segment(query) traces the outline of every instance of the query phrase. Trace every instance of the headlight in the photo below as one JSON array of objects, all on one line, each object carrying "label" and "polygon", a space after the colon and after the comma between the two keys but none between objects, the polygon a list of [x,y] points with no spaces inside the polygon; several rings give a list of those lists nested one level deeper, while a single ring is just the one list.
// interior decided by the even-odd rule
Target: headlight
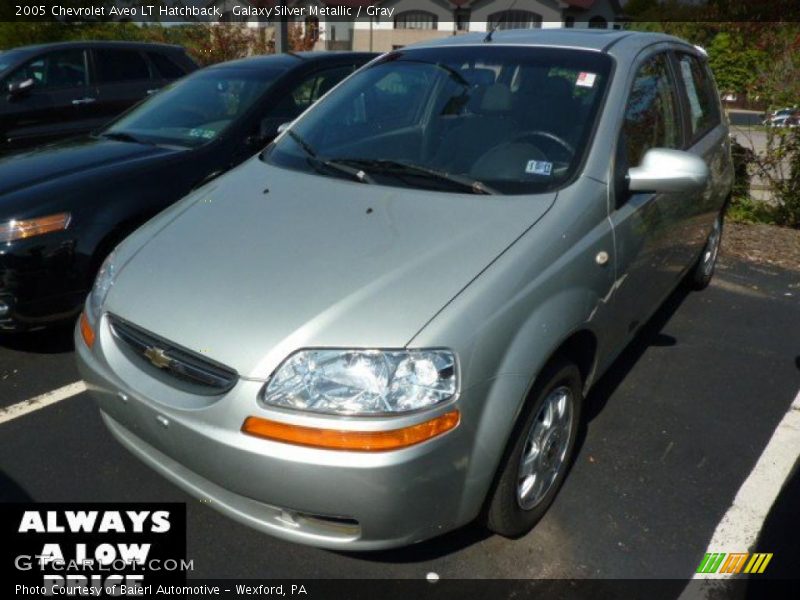
[{"label": "headlight", "polygon": [[105,260],[101,266],[96,277],[93,287],[89,296],[88,305],[89,312],[93,323],[97,322],[100,316],[102,307],[109,291],[112,287],[117,270],[114,262],[115,254],[113,251]]},{"label": "headlight", "polygon": [[71,217],[69,213],[60,213],[57,214],[34,218],[21,220],[11,220],[6,222],[0,223],[0,243],[6,243],[21,239],[33,237],[60,230],[64,230],[68,227]]},{"label": "headlight", "polygon": [[292,355],[280,365],[263,390],[263,402],[273,406],[322,413],[350,415],[370,415],[407,412],[430,407],[452,398],[457,392],[456,362],[453,353],[445,350],[384,351],[374,350],[303,350]]}]

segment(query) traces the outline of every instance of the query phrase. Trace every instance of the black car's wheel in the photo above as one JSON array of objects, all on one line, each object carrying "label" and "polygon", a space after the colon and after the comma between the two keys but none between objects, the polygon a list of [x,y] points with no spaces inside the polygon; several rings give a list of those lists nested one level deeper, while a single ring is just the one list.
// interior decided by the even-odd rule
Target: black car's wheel
[{"label": "black car's wheel", "polygon": [[580,372],[574,364],[559,360],[552,363],[542,372],[516,427],[487,504],[486,525],[491,531],[507,537],[518,537],[528,532],[542,517],[553,501],[571,465],[581,416],[582,400],[582,388]]},{"label": "black car's wheel", "polygon": [[721,242],[723,227],[723,213],[721,212],[714,221],[714,225],[701,254],[697,262],[688,275],[687,281],[692,289],[699,291],[705,289],[710,283],[713,276]]}]

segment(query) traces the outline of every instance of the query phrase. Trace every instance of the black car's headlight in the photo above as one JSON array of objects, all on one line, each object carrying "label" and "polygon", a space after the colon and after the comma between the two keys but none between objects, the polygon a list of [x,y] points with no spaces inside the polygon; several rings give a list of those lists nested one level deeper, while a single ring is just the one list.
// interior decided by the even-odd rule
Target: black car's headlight
[{"label": "black car's headlight", "polygon": [[14,241],[33,237],[57,231],[65,230],[69,225],[71,218],[70,213],[60,213],[39,217],[18,220],[14,219],[0,223],[0,243],[8,243]]}]

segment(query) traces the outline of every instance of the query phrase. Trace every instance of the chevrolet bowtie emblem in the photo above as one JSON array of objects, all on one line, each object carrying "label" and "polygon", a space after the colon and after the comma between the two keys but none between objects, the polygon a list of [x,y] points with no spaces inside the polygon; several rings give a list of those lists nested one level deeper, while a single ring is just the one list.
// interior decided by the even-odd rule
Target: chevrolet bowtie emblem
[{"label": "chevrolet bowtie emblem", "polygon": [[156,368],[163,369],[169,367],[172,361],[161,348],[153,347],[149,347],[144,351],[144,355]]}]

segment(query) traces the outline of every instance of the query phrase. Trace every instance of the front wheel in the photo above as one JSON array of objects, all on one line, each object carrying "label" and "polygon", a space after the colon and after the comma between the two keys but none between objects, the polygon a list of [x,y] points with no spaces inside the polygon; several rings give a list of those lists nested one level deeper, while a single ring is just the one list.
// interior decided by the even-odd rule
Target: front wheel
[{"label": "front wheel", "polygon": [[714,225],[701,254],[696,264],[690,272],[688,277],[688,281],[692,289],[699,291],[705,289],[710,283],[714,273],[716,263],[718,256],[721,243],[723,226],[723,213],[721,212],[714,221]]},{"label": "front wheel", "polygon": [[526,534],[543,516],[553,501],[571,465],[581,416],[582,400],[581,377],[576,365],[558,360],[543,371],[515,430],[488,503],[486,525],[492,531],[501,535],[514,538]]}]

